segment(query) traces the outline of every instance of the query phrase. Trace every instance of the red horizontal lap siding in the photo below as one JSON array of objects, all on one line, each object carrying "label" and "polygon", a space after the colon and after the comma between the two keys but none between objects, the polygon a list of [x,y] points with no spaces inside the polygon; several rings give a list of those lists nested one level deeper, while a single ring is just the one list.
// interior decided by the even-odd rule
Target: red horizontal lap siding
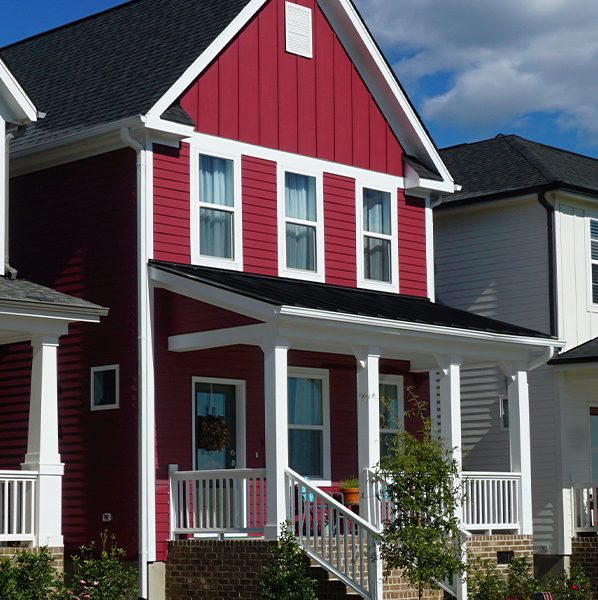
[{"label": "red horizontal lap siding", "polygon": [[156,145],[154,149],[154,258],[162,260],[186,264],[190,264],[190,163],[189,146],[182,143],[180,149]]},{"label": "red horizontal lap siding", "polygon": [[285,52],[285,0],[270,0],[239,35],[185,93],[181,99],[182,106],[196,121],[197,131],[268,147],[398,175],[402,175],[402,150],[379,108],[334,31],[315,0],[301,0],[300,4],[313,10],[313,60]]},{"label": "red horizontal lap siding", "polygon": [[324,196],[324,219],[326,271],[326,283],[356,287],[356,239],[355,192],[355,180],[326,173],[323,180]]},{"label": "red horizontal lap siding", "polygon": [[[132,558],[137,552],[137,405],[136,192],[136,157],[134,151],[127,149],[101,155],[15,178],[11,182],[11,261],[18,269],[21,276],[111,308],[100,324],[72,324],[68,336],[61,338],[59,352],[59,436],[61,456],[66,465],[63,492],[63,527],[67,552],[97,537],[106,526],[101,517],[103,513],[112,512],[110,527]],[[90,366],[120,364],[120,409],[90,412]],[[28,407],[27,377],[23,371],[16,399]],[[22,430],[26,420],[23,415],[15,418],[16,427]],[[23,451],[24,440],[15,445],[14,458]],[[24,351],[21,359],[14,355],[15,365],[26,365]]]},{"label": "red horizontal lap siding", "polygon": [[399,189],[398,194],[399,205],[398,210],[399,265],[399,277],[401,293],[425,297],[428,296],[427,283],[425,201],[421,199],[405,196],[403,191]]},{"label": "red horizontal lap siding", "polygon": [[243,155],[242,160],[243,229],[243,252],[244,270],[248,272],[275,276],[278,272],[277,207],[277,167],[276,163]]}]

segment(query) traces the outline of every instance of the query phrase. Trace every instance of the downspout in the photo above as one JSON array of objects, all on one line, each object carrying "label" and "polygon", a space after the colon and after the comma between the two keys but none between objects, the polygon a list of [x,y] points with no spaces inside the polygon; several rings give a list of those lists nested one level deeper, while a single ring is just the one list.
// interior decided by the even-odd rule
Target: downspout
[{"label": "downspout", "polygon": [[9,165],[10,143],[16,136],[14,130],[5,135],[5,177],[4,212],[4,274],[7,279],[13,280],[17,278],[17,270],[10,266],[9,251],[9,217],[10,207],[9,196],[10,180]]},{"label": "downspout", "polygon": [[555,211],[554,207],[546,198],[546,192],[542,190],[538,192],[538,201],[542,207],[544,207],[547,213],[548,256],[548,272],[549,294],[549,305],[550,333],[553,337],[557,335],[556,311],[555,269]]},{"label": "downspout", "polygon": [[145,399],[145,354],[147,341],[144,310],[147,281],[146,241],[144,224],[145,212],[146,150],[142,144],[132,138],[129,128],[123,127],[121,131],[121,140],[135,151],[137,156],[137,211],[138,305],[138,474],[138,504],[139,508],[138,523],[138,545],[139,599],[148,599],[148,512],[147,457],[148,445],[146,421],[147,417],[147,409]]}]

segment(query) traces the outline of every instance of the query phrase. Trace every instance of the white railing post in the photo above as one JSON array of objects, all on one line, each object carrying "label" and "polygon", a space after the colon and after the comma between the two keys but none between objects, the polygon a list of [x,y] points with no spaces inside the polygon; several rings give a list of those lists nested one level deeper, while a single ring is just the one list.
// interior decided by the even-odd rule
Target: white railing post
[{"label": "white railing post", "polygon": [[380,352],[373,348],[357,348],[355,352],[357,363],[357,401],[358,407],[357,411],[358,433],[358,464],[360,484],[362,517],[371,522],[374,515],[370,515],[370,503],[366,497],[368,486],[367,476],[368,470],[378,465],[380,458],[380,428],[379,405],[379,364]]},{"label": "white railing post", "polygon": [[175,538],[173,532],[175,530],[177,523],[177,516],[179,509],[178,485],[176,481],[174,481],[173,476],[179,469],[177,464],[168,464],[169,486],[169,494],[170,504],[169,502],[170,509],[169,513],[170,515],[170,534],[169,539],[174,540]]},{"label": "white railing post", "polygon": [[266,459],[267,509],[267,517],[265,531],[265,539],[274,540],[279,538],[281,525],[286,518],[285,497],[285,469],[288,465],[288,408],[287,404],[288,370],[287,365],[288,341],[279,339],[269,339],[263,341],[262,348],[264,355],[264,391]]}]

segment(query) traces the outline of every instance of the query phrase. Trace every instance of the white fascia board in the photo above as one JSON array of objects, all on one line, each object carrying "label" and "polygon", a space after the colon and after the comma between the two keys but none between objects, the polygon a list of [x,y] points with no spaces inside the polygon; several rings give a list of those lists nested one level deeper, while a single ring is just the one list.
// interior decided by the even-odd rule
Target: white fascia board
[{"label": "white fascia board", "polygon": [[38,113],[36,107],[4,63],[0,58],[0,95],[5,101],[12,111],[12,115],[6,115],[5,120],[19,124],[37,121]]},{"label": "white fascia board", "polygon": [[69,322],[61,319],[43,318],[22,314],[15,314],[0,312],[0,331],[5,332],[9,332],[13,335],[17,336],[46,335],[63,335],[68,333],[68,328]]},{"label": "white fascia board", "polygon": [[60,320],[68,323],[73,322],[85,322],[96,323],[100,322],[100,318],[108,314],[109,309],[105,308],[93,308],[61,306],[42,303],[37,303],[29,302],[25,304],[18,301],[8,301],[4,300],[0,302],[0,316],[8,315],[18,317],[24,316],[37,319],[54,320]]},{"label": "white fascia board", "polygon": [[273,337],[275,329],[272,325],[263,323],[258,324],[192,333],[173,335],[168,338],[168,347],[169,351],[178,352],[184,352],[202,350],[241,344],[258,344],[263,339],[267,337]]}]

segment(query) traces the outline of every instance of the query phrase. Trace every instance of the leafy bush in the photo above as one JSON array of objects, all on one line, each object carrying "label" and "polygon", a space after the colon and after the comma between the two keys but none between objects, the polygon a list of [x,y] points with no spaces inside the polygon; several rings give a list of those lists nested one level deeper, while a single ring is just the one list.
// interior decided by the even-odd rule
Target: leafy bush
[{"label": "leafy bush", "polygon": [[526,600],[528,599],[533,600],[533,596],[535,592],[549,590],[541,590],[538,581],[532,576],[532,565],[527,557],[519,557],[513,559],[508,567],[507,574],[507,588],[509,597],[515,599]]},{"label": "leafy bush", "polygon": [[493,561],[482,559],[470,562],[468,573],[468,596],[473,600],[505,600],[508,596],[506,580],[500,572]]},{"label": "leafy bush", "polygon": [[307,558],[305,553],[296,542],[289,522],[284,522],[279,543],[274,549],[274,561],[264,568],[262,578],[262,595],[264,600],[318,600],[315,594],[316,582],[307,574]]},{"label": "leafy bush", "polygon": [[70,597],[81,598],[88,600],[135,600],[137,596],[137,576],[135,570],[127,567],[124,563],[125,551],[117,546],[115,536],[110,536],[105,530],[100,537],[101,548],[97,549],[94,541],[88,546],[81,547],[79,555],[73,556],[74,575],[69,591]]},{"label": "leafy bush", "polygon": [[590,579],[580,567],[573,567],[569,576],[565,571],[561,572],[558,576],[546,578],[542,583],[542,587],[548,589],[552,592],[554,600],[592,600],[592,596],[591,583]]}]

